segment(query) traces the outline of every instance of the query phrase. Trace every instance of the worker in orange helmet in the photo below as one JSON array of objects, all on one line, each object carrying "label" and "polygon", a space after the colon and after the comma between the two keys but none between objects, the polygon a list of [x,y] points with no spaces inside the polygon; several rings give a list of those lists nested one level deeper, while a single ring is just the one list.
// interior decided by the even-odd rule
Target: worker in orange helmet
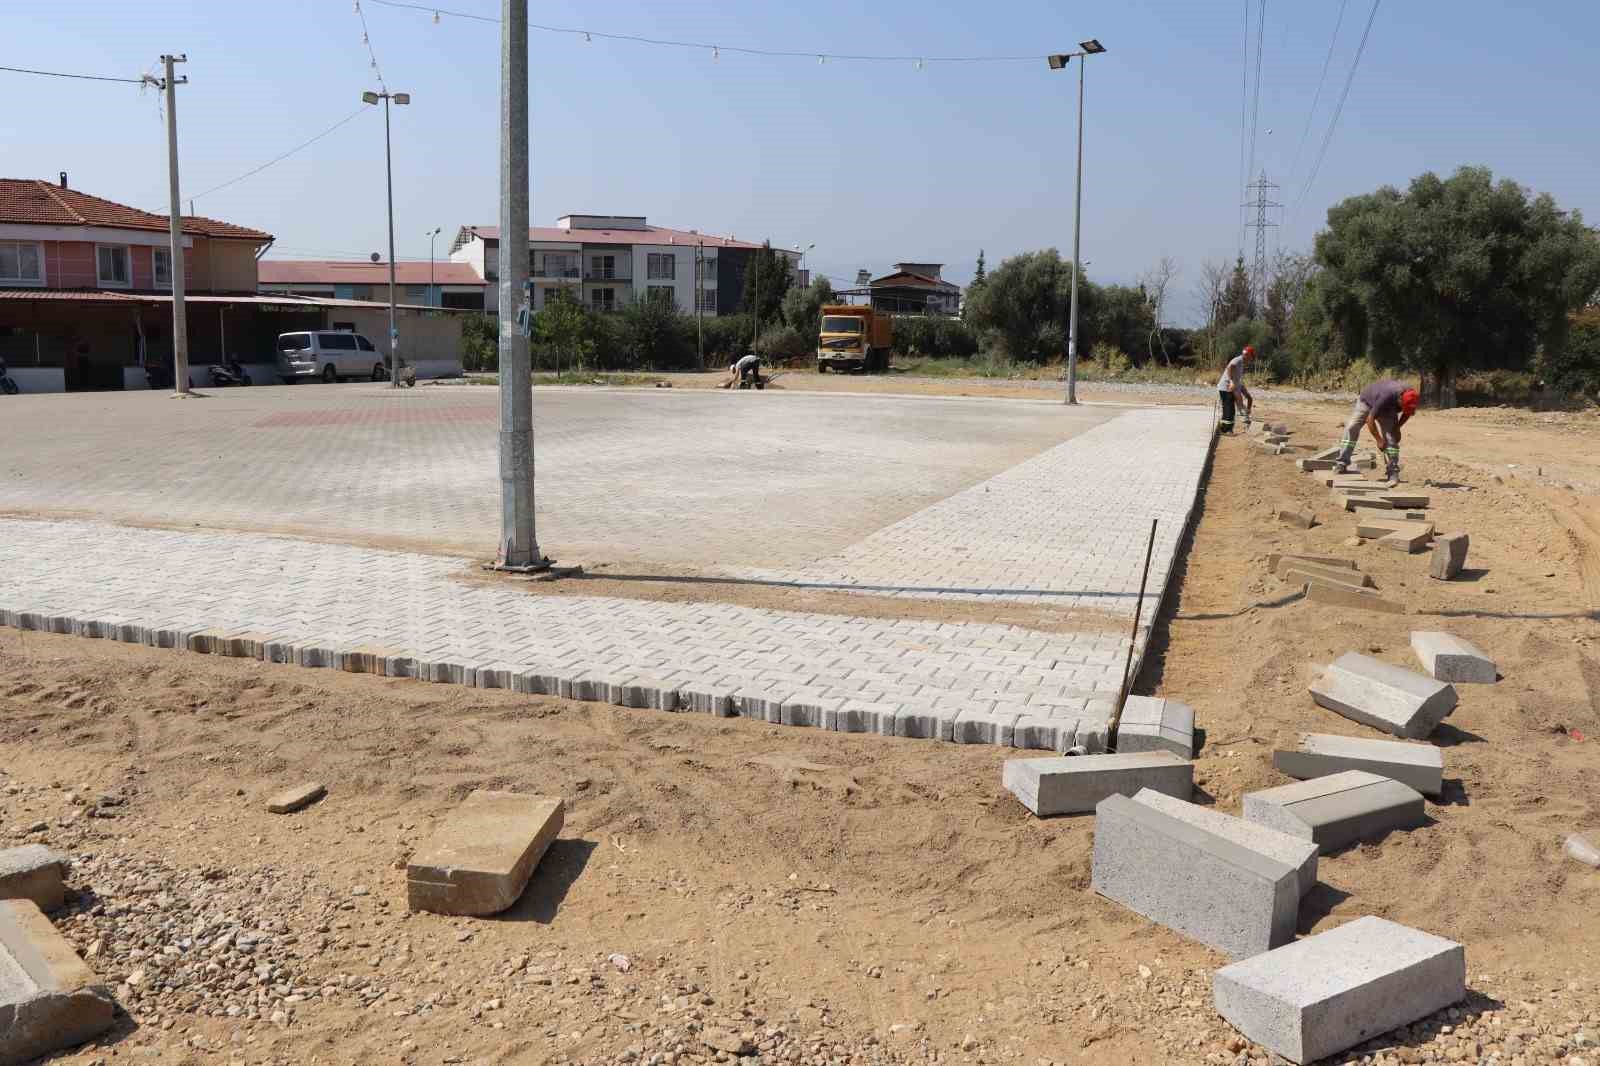
[{"label": "worker in orange helmet", "polygon": [[1420,398],[1418,390],[1405,383],[1391,378],[1370,384],[1362,390],[1352,410],[1351,417],[1343,432],[1335,473],[1347,474],[1355,446],[1363,426],[1367,427],[1386,460],[1386,481],[1391,485],[1398,483],[1401,429],[1417,411]]},{"label": "worker in orange helmet", "polygon": [[1217,385],[1221,406],[1220,433],[1232,434],[1237,405],[1242,403],[1245,411],[1245,420],[1248,427],[1253,406],[1253,398],[1244,383],[1245,373],[1256,357],[1254,346],[1247,345],[1227,363]]}]

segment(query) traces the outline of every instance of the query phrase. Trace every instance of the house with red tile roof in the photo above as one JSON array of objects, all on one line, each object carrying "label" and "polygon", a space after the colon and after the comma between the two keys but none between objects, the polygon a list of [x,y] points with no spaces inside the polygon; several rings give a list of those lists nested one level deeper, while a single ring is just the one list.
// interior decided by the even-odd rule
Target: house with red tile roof
[{"label": "house with red tile roof", "polygon": [[[743,279],[750,255],[761,247],[761,242],[653,225],[643,216],[571,214],[561,216],[554,227],[533,227],[527,232],[534,310],[540,309],[553,294],[565,290],[596,311],[618,310],[638,298],[662,299],[684,313],[712,315],[737,313],[743,298]],[[450,260],[469,265],[487,284],[485,309],[494,314],[498,305],[499,226],[461,226],[450,246]],[[801,257],[798,252],[775,247],[775,251],[797,265]]]},{"label": "house with red tile roof", "polygon": [[[381,301],[389,300],[389,267],[385,261],[278,260],[264,259],[259,262],[259,290],[263,293]],[[487,282],[467,263],[447,261],[396,261],[395,266],[395,298],[397,303],[478,311],[484,311]]]},{"label": "house with red tile roof", "polygon": [[[64,171],[57,180],[0,178],[0,355],[13,379],[27,392],[141,388],[149,383],[146,366],[171,365],[173,255],[168,218],[70,188]],[[381,352],[388,352],[387,302],[380,302],[263,295],[258,292],[260,259],[275,239],[262,230],[199,216],[183,216],[178,269],[183,270],[191,384],[209,384],[208,366],[232,358],[246,364],[255,383],[276,383],[276,338],[282,333],[313,329],[345,329],[366,334]],[[460,315],[429,307],[406,308],[400,326],[402,355],[416,367],[420,377],[460,374]]]}]

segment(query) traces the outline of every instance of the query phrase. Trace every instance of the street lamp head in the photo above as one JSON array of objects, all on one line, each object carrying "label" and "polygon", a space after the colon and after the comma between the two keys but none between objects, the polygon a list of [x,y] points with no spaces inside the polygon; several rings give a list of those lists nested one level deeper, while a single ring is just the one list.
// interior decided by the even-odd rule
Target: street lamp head
[{"label": "street lamp head", "polygon": [[393,102],[397,105],[407,105],[411,102],[409,93],[400,92],[392,95]]},{"label": "street lamp head", "polygon": [[1046,57],[1051,70],[1059,70],[1065,68],[1069,63],[1071,56],[1067,54],[1053,54]]},{"label": "street lamp head", "polygon": [[380,98],[377,93],[370,91],[365,91],[361,94],[361,98],[364,103],[374,105],[378,103]]},{"label": "street lamp head", "polygon": [[1105,47],[1096,39],[1091,39],[1080,43],[1080,47],[1085,54],[1093,55],[1102,53],[1106,51]]}]

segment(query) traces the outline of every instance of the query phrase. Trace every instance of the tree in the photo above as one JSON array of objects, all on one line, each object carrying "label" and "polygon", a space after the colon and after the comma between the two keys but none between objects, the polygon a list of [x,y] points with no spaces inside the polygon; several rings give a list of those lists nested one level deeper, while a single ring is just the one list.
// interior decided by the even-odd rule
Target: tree
[{"label": "tree", "polygon": [[689,365],[693,360],[694,345],[689,321],[675,309],[669,299],[640,296],[625,307],[618,317],[621,347],[626,354],[625,368],[670,369]]},{"label": "tree", "polygon": [[776,321],[785,296],[794,281],[792,264],[788,258],[774,251],[769,242],[764,242],[762,247],[749,255],[744,280],[743,309],[754,313],[764,326]]},{"label": "tree", "polygon": [[1425,388],[1442,404],[1451,402],[1455,373],[1466,368],[1525,369],[1540,346],[1558,352],[1566,341],[1569,313],[1582,307],[1600,285],[1600,247],[1577,211],[1563,211],[1548,194],[1533,195],[1512,180],[1495,181],[1487,167],[1462,167],[1446,180],[1428,171],[1413,180],[1404,193],[1390,186],[1344,200],[1328,210],[1328,228],[1316,238],[1315,256],[1323,271],[1322,300],[1349,343],[1381,365],[1398,363],[1423,376]]},{"label": "tree", "polygon": [[814,347],[820,331],[821,307],[836,302],[834,291],[827,278],[818,276],[806,287],[790,287],[782,302],[782,318],[786,324],[808,340]]},{"label": "tree", "polygon": [[1080,325],[1079,352],[1092,351],[1100,345],[1109,345],[1131,356],[1145,348],[1155,327],[1147,290],[1141,287],[1118,285],[1097,286],[1088,311],[1084,308],[1084,289],[1080,285]]},{"label": "tree", "polygon": [[472,314],[464,317],[462,328],[463,367],[468,371],[494,371],[498,365],[498,323],[496,317],[485,314]]},{"label": "tree", "polygon": [[979,286],[985,282],[987,275],[984,250],[981,248],[978,254],[975,273],[971,286]]},{"label": "tree", "polygon": [[1177,260],[1169,256],[1162,258],[1139,279],[1139,285],[1145,292],[1150,306],[1151,328],[1147,336],[1147,349],[1152,360],[1159,348],[1165,364],[1171,366],[1171,360],[1166,348],[1162,327],[1169,289],[1180,270]]},{"label": "tree", "polygon": [[1227,287],[1229,272],[1225,263],[1207,259],[1201,265],[1194,295],[1203,321],[1203,337],[1199,356],[1201,361],[1208,364],[1215,361],[1217,354],[1217,339],[1219,331],[1225,323],[1221,322],[1223,295]]},{"label": "tree", "polygon": [[533,340],[535,356],[543,356],[545,364],[559,367],[569,365],[581,370],[586,364],[592,366],[598,345],[599,327],[595,314],[572,296],[564,288],[547,296],[545,306],[533,315]]},{"label": "tree", "polygon": [[1254,319],[1257,314],[1256,304],[1242,254],[1236,260],[1225,287],[1222,291],[1217,317],[1224,328],[1241,319]]},{"label": "tree", "polygon": [[[995,271],[987,275],[985,283],[968,292],[965,314],[970,325],[994,337],[1011,358],[1042,361],[1061,354],[1069,308],[1072,265],[1063,261],[1055,248],[1007,257]],[[1080,286],[1080,321],[1086,317],[1082,306],[1087,286]]]}]

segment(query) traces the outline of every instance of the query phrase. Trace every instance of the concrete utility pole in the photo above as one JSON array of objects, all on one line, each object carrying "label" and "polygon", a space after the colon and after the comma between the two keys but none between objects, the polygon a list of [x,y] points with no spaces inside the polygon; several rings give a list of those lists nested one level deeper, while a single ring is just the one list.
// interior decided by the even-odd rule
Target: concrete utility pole
[{"label": "concrete utility pole", "polygon": [[705,262],[703,242],[698,242],[696,248],[696,313],[698,366],[701,371],[705,370],[703,335],[704,274],[704,266]]},{"label": "concrete utility pole", "polygon": [[185,263],[183,248],[176,117],[176,85],[187,83],[187,78],[176,79],[174,75],[174,64],[186,62],[186,54],[160,56],[165,68],[162,85],[165,95],[169,166],[169,222],[171,286],[173,315],[172,339],[175,396],[187,396],[190,392],[188,376],[189,366],[185,300]]},{"label": "concrete utility pole", "polygon": [[498,362],[500,397],[499,459],[502,503],[497,569],[527,571],[549,569],[550,561],[542,556],[536,540],[534,505],[534,474],[531,381],[528,340],[523,323],[531,321],[532,307],[527,287],[529,246],[528,0],[502,0],[500,175],[499,308]]}]

